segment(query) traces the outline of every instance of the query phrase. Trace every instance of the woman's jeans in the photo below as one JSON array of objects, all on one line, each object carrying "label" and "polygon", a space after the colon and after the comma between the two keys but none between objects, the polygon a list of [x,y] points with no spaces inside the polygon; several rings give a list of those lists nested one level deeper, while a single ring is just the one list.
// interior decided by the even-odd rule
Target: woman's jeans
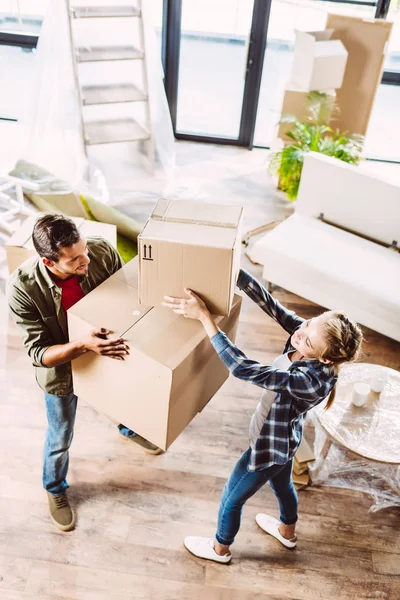
[{"label": "woman's jeans", "polygon": [[228,546],[232,544],[240,526],[242,509],[245,502],[257,492],[268,480],[278,500],[280,511],[280,519],[282,523],[289,525],[296,523],[297,517],[298,497],[291,478],[293,459],[283,465],[274,465],[261,471],[249,472],[247,467],[251,450],[249,448],[240,458],[224,488],[219,511],[216,538],[220,544]]},{"label": "woman's jeans", "polygon": [[[60,397],[56,395],[45,393],[45,398],[48,426],[44,447],[43,464],[43,487],[50,493],[54,495],[64,494],[66,490],[69,486],[66,480],[69,462],[69,449],[73,438],[75,418],[78,398],[73,393],[66,397]],[[127,437],[131,437],[137,434],[120,424],[119,427],[121,434]]]}]

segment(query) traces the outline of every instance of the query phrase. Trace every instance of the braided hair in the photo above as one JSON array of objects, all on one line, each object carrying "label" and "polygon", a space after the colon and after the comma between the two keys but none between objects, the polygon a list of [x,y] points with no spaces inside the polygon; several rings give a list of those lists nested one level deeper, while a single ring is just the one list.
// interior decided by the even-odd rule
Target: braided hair
[{"label": "braided hair", "polygon": [[[326,345],[321,357],[330,361],[338,374],[341,364],[356,361],[359,356],[363,339],[363,334],[361,329],[357,323],[353,321],[342,311],[326,311],[326,319],[324,325],[324,334]],[[327,403],[325,409],[328,409],[332,404],[336,394],[336,385],[331,392]]]}]

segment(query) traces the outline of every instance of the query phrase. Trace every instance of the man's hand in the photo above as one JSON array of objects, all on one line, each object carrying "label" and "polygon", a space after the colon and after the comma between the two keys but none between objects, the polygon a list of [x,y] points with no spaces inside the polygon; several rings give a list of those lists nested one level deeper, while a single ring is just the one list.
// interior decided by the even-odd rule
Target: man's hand
[{"label": "man's hand", "polygon": [[108,339],[107,336],[112,332],[103,328],[92,330],[87,338],[83,339],[82,342],[86,350],[94,352],[94,353],[112,358],[116,360],[124,360],[125,356],[129,354],[129,348],[124,339],[120,338],[113,340]]},{"label": "man's hand", "polygon": [[64,344],[60,344],[51,346],[46,350],[43,356],[43,365],[49,368],[55,367],[69,362],[90,351],[100,355],[109,357],[116,360],[124,360],[125,356],[129,354],[129,347],[124,339],[120,338],[113,340],[108,339],[107,336],[112,332],[103,328],[92,330],[87,337]]},{"label": "man's hand", "polygon": [[187,318],[196,319],[201,321],[206,318],[210,314],[203,300],[190,290],[186,288],[184,291],[190,298],[176,298],[165,295],[163,304],[161,305],[172,309],[176,314],[180,314]]}]

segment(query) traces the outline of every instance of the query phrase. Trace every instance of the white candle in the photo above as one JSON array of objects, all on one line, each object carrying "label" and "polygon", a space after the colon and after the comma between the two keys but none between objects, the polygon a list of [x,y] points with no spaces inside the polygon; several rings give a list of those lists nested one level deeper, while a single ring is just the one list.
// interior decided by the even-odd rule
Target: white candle
[{"label": "white candle", "polygon": [[373,378],[371,384],[371,389],[375,392],[379,393],[383,391],[385,384],[387,380],[387,373],[383,371],[379,371]]},{"label": "white candle", "polygon": [[371,388],[369,384],[359,382],[354,384],[353,394],[352,401],[353,405],[358,406],[358,407],[362,406],[367,402],[369,393]]}]

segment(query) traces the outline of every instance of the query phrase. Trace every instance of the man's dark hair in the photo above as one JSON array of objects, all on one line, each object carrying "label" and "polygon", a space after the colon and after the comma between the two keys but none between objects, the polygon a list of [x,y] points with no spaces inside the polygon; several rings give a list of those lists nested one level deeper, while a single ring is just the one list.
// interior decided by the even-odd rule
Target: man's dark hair
[{"label": "man's dark hair", "polygon": [[53,215],[49,214],[39,218],[34,225],[32,237],[33,244],[40,257],[44,257],[56,263],[59,259],[62,248],[70,247],[77,243],[80,239],[80,235],[76,226],[72,220],[62,215]]}]

